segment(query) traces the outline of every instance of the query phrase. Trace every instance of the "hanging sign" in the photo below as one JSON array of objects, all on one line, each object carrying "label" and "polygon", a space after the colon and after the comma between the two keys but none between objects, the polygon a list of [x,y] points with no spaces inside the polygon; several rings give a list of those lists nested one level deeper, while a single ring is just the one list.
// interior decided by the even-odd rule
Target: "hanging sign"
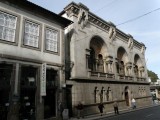
[{"label": "hanging sign", "polygon": [[46,63],[43,63],[42,65],[41,76],[40,89],[40,95],[42,96],[46,96]]}]

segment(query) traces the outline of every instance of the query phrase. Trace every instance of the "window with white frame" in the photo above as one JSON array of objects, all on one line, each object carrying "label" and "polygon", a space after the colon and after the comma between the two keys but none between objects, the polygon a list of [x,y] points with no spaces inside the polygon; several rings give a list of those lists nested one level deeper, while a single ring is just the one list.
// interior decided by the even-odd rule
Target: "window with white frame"
[{"label": "window with white frame", "polygon": [[39,31],[40,27],[39,24],[33,23],[35,22],[31,22],[27,20],[25,22],[24,37],[24,45],[28,45],[29,46],[38,48],[39,36]]},{"label": "window with white frame", "polygon": [[6,13],[0,11],[0,39],[3,40],[11,42],[15,42],[15,35],[16,29],[17,17]]},{"label": "window with white frame", "polygon": [[57,30],[47,28],[46,31],[46,41],[45,46],[46,50],[54,52],[58,52],[58,31],[55,31]]}]

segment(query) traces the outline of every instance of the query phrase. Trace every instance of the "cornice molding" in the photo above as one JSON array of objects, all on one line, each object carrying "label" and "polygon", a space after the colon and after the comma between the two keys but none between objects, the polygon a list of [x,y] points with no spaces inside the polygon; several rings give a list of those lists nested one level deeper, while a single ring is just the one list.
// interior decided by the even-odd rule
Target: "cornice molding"
[{"label": "cornice molding", "polygon": [[139,42],[133,38],[130,34],[127,34],[123,32],[117,28],[116,29],[116,24],[115,26],[112,22],[108,22],[99,17],[93,13],[89,11],[89,8],[81,3],[78,4],[74,2],[72,2],[67,6],[65,7],[63,12],[62,13],[61,11],[61,16],[64,11],[65,13],[66,12],[69,17],[73,16],[78,18],[78,15],[80,11],[80,9],[83,9],[87,11],[88,13],[88,22],[93,24],[98,27],[99,27],[103,30],[107,32],[109,32],[110,28],[113,27],[115,28],[116,32],[116,37],[118,38],[127,44],[129,43],[131,37],[133,40],[132,48],[133,47],[137,48],[142,51],[140,52],[142,53],[146,52],[144,51],[146,48],[144,44]]}]

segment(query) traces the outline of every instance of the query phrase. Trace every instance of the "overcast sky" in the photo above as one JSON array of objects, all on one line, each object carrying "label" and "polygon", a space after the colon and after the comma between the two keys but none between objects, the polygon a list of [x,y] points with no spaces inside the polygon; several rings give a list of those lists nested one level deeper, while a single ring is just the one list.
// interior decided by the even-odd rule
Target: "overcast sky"
[{"label": "overcast sky", "polygon": [[[131,22],[129,22],[125,24],[117,26],[119,29],[128,34],[128,33],[132,35],[137,41],[144,43],[147,48],[145,56],[146,58],[147,68],[152,71],[156,73],[160,79],[160,8],[160,0],[28,0],[51,11],[58,14],[59,13],[63,10],[63,8],[71,2],[73,1],[77,3],[81,2],[87,6],[91,12],[95,13],[98,16],[107,21],[110,21],[117,25],[126,21],[137,17],[143,15],[144,16]],[[149,13],[147,12],[151,12],[151,13],[146,15],[143,14]],[[157,10],[153,12],[152,13],[153,10]]]}]

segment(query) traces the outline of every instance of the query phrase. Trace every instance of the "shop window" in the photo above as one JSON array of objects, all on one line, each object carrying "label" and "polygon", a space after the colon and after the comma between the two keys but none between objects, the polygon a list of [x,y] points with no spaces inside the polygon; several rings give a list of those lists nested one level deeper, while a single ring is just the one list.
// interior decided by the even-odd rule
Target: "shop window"
[{"label": "shop window", "polygon": [[22,67],[21,70],[21,86],[23,86],[30,87],[28,86],[32,87],[35,87],[36,83],[35,85],[36,81],[36,69],[32,67]]}]

